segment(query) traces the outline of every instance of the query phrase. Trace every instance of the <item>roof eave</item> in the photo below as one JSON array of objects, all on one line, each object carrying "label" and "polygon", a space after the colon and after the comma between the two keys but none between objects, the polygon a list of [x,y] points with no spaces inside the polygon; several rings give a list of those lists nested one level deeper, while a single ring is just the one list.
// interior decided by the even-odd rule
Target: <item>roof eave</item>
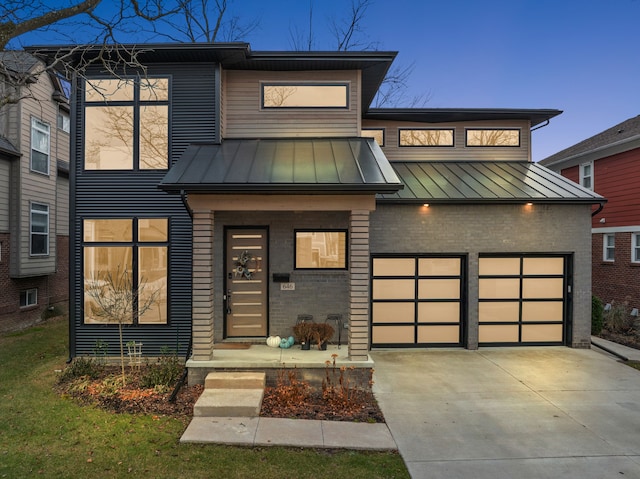
[{"label": "roof eave", "polygon": [[189,193],[231,194],[229,193],[244,194],[288,194],[292,195],[307,194],[361,194],[365,193],[370,194],[393,194],[403,188],[403,184],[391,185],[333,185],[301,184],[297,185],[285,184],[234,184],[218,185],[184,184],[177,185],[173,184],[159,184],[158,188],[168,193],[179,193],[183,191]]}]

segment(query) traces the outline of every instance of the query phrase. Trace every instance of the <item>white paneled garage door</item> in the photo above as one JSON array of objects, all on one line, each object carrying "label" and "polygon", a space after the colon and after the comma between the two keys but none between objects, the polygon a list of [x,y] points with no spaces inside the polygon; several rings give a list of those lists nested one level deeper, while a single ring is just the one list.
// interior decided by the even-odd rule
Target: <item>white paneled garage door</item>
[{"label": "white paneled garage door", "polygon": [[432,346],[460,346],[463,340],[463,320],[465,281],[465,256],[435,256],[413,255],[411,256],[373,256],[372,261],[372,274],[371,335],[373,347],[405,347],[421,345]]},{"label": "white paneled garage door", "polygon": [[567,299],[570,288],[567,275],[567,263],[569,259],[564,256],[523,255],[513,256],[502,256],[493,255],[479,257],[479,301],[478,308],[480,345],[500,345],[563,344],[566,336]]}]

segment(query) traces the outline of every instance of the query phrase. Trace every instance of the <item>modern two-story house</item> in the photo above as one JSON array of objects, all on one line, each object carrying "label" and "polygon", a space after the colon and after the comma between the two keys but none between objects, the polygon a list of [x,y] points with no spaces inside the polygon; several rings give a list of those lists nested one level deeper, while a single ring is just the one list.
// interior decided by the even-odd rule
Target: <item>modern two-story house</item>
[{"label": "modern two-story house", "polygon": [[593,252],[592,263],[593,293],[607,303],[627,306],[629,312],[640,309],[640,195],[636,189],[636,180],[640,173],[640,115],[631,118],[544,159],[540,163],[608,199],[605,208],[594,212],[592,223],[592,238]]},{"label": "modern two-story house", "polygon": [[42,63],[31,55],[21,51],[0,52],[0,156],[0,332],[32,325],[51,309],[66,310],[68,301],[68,258],[69,148],[70,116],[68,96],[59,77],[42,71]]},{"label": "modern two-story house", "polygon": [[[352,361],[366,360],[371,347],[456,347],[473,349],[487,345],[560,345],[590,347],[590,234],[592,205],[605,201],[598,195],[531,161],[531,130],[561,113],[557,110],[483,109],[372,109],[370,105],[396,55],[392,52],[253,52],[246,43],[147,45],[137,58],[146,64],[144,75],[127,70],[117,79],[96,69],[76,79],[72,108],[71,225],[71,355],[88,355],[99,338],[116,351],[117,328],[100,320],[89,290],[102,286],[101,272],[130,272],[130,281],[146,290],[132,301],[142,305],[154,293],[152,307],[133,310],[125,339],[144,342],[144,354],[156,355],[163,346],[194,349],[188,367],[196,369],[216,357],[215,344],[234,340],[261,341],[270,335],[288,336],[301,313],[322,321],[330,314],[340,315],[347,327],[345,352]],[[32,48],[53,56],[58,49]]]}]

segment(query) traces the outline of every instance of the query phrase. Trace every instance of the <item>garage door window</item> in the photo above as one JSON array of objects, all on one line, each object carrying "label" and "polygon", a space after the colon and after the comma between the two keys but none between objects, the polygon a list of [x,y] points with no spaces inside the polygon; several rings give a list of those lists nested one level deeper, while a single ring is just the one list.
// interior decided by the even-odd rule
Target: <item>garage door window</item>
[{"label": "garage door window", "polygon": [[562,344],[563,339],[566,289],[565,258],[561,256],[520,256],[516,257],[480,257],[479,264],[479,344],[518,343]]}]

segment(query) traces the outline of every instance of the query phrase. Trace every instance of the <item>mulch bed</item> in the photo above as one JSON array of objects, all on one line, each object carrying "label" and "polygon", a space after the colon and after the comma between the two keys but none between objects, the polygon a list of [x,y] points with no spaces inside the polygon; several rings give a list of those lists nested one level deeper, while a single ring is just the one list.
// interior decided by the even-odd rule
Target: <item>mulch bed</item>
[{"label": "mulch bed", "polygon": [[[71,398],[81,404],[94,405],[100,408],[117,413],[126,413],[173,417],[181,420],[187,425],[193,416],[193,406],[204,389],[202,385],[182,386],[173,404],[168,401],[173,389],[157,390],[139,387],[144,366],[139,370],[127,368],[126,387],[113,387],[120,377],[120,370],[116,367],[105,367],[103,373],[96,379],[81,378],[56,384],[55,388],[61,396]],[[324,400],[320,391],[312,391],[305,401],[295,404],[283,405],[278,396],[275,388],[266,388],[260,417],[268,417],[333,420],[331,421],[384,422],[384,418],[371,391],[357,391],[347,405],[331,404]]]},{"label": "mulch bed", "polygon": [[636,349],[640,349],[640,337],[635,334],[628,334],[614,333],[607,330],[602,330],[598,337],[626,346]]}]

